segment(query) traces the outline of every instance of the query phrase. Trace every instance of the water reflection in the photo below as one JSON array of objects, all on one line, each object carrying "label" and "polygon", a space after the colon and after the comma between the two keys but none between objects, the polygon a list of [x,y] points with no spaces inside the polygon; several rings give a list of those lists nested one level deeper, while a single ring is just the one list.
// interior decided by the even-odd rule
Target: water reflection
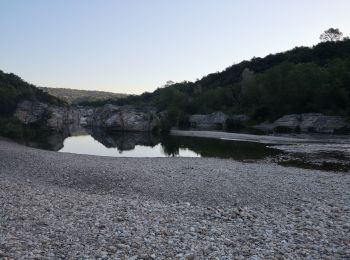
[{"label": "water reflection", "polygon": [[[81,136],[67,138],[64,142],[64,146],[59,152],[67,152],[81,154],[86,154],[103,156],[124,157],[166,157],[170,156],[193,157],[199,157],[200,155],[196,153],[185,148],[179,150],[177,154],[171,155],[164,152],[163,146],[159,143],[155,145],[144,145],[144,140],[142,140],[142,144],[137,144],[133,141],[134,142],[129,142],[131,137],[128,135],[119,135],[112,138],[115,142],[116,146],[111,148],[111,146],[107,147],[89,135]],[[124,150],[120,148],[123,147],[128,148]],[[130,149],[131,145],[134,148]],[[144,137],[148,137],[145,134]],[[141,136],[136,136],[139,138]]]},{"label": "water reflection", "polygon": [[135,146],[138,145],[153,147],[160,143],[160,137],[156,135],[152,135],[151,133],[137,132],[121,132],[109,133],[100,129],[89,129],[88,132],[93,138],[108,148],[116,148],[120,151],[129,151],[135,149]]},{"label": "water reflection", "polygon": [[259,143],[225,140],[206,138],[195,137],[173,136],[169,136],[161,139],[161,143],[164,148],[165,153],[170,155],[174,155],[178,154],[180,149],[185,148],[189,149],[204,157],[231,158],[237,160],[258,159],[262,159],[267,157],[276,155],[280,153],[280,151],[276,149],[266,147],[266,145]]},{"label": "water reflection", "polygon": [[266,147],[264,144],[203,138],[178,136],[169,136],[153,135],[149,133],[129,132],[122,132],[112,133],[104,131],[100,129],[86,129],[75,126],[66,129],[64,132],[57,134],[43,134],[38,138],[32,139],[24,141],[26,145],[43,149],[64,152],[105,156],[126,157],[191,157],[206,157],[229,158],[237,160],[261,159],[278,154],[280,151],[276,149]]},{"label": "water reflection", "polygon": [[264,144],[245,142],[222,140],[203,138],[176,136],[169,136],[153,135],[149,133],[110,133],[97,129],[86,129],[88,135],[68,137],[64,142],[63,148],[58,151],[62,152],[66,152],[106,156],[127,157],[206,157],[229,158],[238,160],[257,159],[262,159],[268,156],[272,156],[278,154],[279,150],[266,147]]}]

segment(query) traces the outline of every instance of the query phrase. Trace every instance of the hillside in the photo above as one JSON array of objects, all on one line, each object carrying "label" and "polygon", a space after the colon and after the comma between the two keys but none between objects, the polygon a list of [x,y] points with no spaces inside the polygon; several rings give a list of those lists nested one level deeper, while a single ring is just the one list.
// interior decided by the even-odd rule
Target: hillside
[{"label": "hillside", "polygon": [[60,105],[65,105],[65,102],[41,90],[35,86],[26,82],[18,76],[12,73],[5,73],[0,70],[0,116],[12,116],[18,102],[25,99],[41,101],[49,104]]},{"label": "hillside", "polygon": [[[187,82],[177,83],[167,87],[158,89],[151,93],[145,93],[139,96],[132,96],[122,99],[108,101],[118,105],[129,104],[141,107],[154,106],[160,111],[168,110],[168,120],[172,125],[186,123],[189,115],[198,113],[207,114],[217,111],[222,111],[230,115],[239,114],[247,114],[255,121],[273,120],[286,114],[314,112],[350,117],[350,40],[346,39],[338,42],[323,42],[313,47],[298,47],[282,53],[272,54],[262,58],[254,58],[249,61],[243,61],[228,68],[221,72],[210,74],[195,82]],[[100,101],[88,105],[101,105]]]},{"label": "hillside", "polygon": [[79,90],[75,89],[57,88],[52,88],[40,87],[42,90],[65,101],[70,104],[76,104],[81,102],[85,102],[104,101],[110,99],[116,99],[123,98],[127,96],[126,94],[121,94],[101,91],[97,91]]},{"label": "hillside", "polygon": [[337,115],[350,118],[350,39],[340,41],[334,42],[324,42],[312,47],[299,47],[292,50],[267,56],[263,58],[254,58],[249,61],[243,61],[220,72],[208,75],[195,82],[187,82],[177,83],[157,90],[151,93],[147,93],[137,96],[95,91],[45,88],[44,91],[24,81],[14,74],[7,74],[0,71],[0,117],[8,117],[12,115],[18,101],[28,99],[43,101],[47,103],[65,105],[65,101],[77,105],[99,106],[109,103],[120,105],[131,105],[141,109],[152,107],[162,113],[163,128],[168,128],[175,125],[184,126],[188,125],[189,116],[195,114],[209,114],[220,110],[228,115],[247,114],[253,123],[259,123],[267,120],[271,121],[288,114],[312,113],[322,113],[326,115]]},{"label": "hillside", "polygon": [[38,136],[43,136],[41,129],[42,125],[41,123],[30,125],[23,125],[20,121],[13,117],[13,115],[19,102],[24,100],[39,101],[47,104],[64,107],[67,105],[64,101],[45,92],[33,85],[26,82],[14,74],[10,73],[5,73],[0,70],[0,136],[4,136],[14,138],[30,138]]}]

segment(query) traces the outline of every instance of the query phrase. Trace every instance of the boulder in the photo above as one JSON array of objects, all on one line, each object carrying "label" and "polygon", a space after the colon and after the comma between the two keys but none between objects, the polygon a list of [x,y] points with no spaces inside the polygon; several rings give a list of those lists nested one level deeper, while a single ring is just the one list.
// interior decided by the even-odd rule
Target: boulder
[{"label": "boulder", "polygon": [[343,117],[337,116],[330,116],[324,115],[320,113],[307,113],[303,114],[295,114],[283,116],[272,123],[266,122],[256,126],[254,128],[268,132],[291,132],[312,133],[310,132],[327,134],[344,133],[349,132],[350,126]]},{"label": "boulder", "polygon": [[77,110],[67,107],[62,107],[49,105],[41,102],[25,100],[19,103],[15,112],[13,116],[25,124],[34,124],[32,123],[45,124],[41,126],[48,128],[48,130],[53,131],[61,132],[65,130],[67,126],[75,123],[79,121],[79,113]]},{"label": "boulder", "polygon": [[98,127],[113,131],[138,131],[142,132],[151,131],[159,125],[159,118],[152,112],[142,112],[130,107],[121,107],[113,105],[108,104],[106,105],[92,110],[88,110],[83,113],[83,118],[81,115],[81,122],[90,127]]},{"label": "boulder", "polygon": [[107,130],[120,131],[142,131],[140,132],[152,131],[155,127],[159,126],[159,120],[154,112],[144,112],[138,111],[130,107],[120,107],[108,104],[102,107],[96,108],[75,108],[54,106],[39,102],[27,100],[19,103],[15,112],[14,116],[19,119],[22,123],[27,124],[38,123],[43,124],[49,130],[60,132],[64,131],[68,127],[75,124],[87,127],[100,127]]},{"label": "boulder", "polygon": [[14,117],[15,117],[25,124],[35,123],[42,119],[44,115],[45,112],[47,111],[48,105],[47,105],[43,103],[35,102],[26,100],[21,102],[17,105],[17,108],[14,115]]},{"label": "boulder", "polygon": [[227,115],[222,112],[217,112],[207,115],[202,115],[198,114],[192,115],[189,119],[191,128],[203,130],[222,130],[225,128],[227,117],[228,119]]}]

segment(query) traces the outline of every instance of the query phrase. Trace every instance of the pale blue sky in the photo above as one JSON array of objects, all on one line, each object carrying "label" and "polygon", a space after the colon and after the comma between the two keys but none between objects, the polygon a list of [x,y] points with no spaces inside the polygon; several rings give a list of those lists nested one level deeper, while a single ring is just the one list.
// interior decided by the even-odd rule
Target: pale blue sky
[{"label": "pale blue sky", "polygon": [[328,27],[337,27],[346,35],[350,35],[350,0],[344,0],[122,0],[0,0],[0,69],[6,72],[13,72],[28,81],[40,86],[103,90],[107,91],[138,94],[147,91],[152,91],[169,80],[178,81],[188,80],[192,81],[209,73],[220,71],[241,60],[286,50],[301,45],[310,46],[319,42],[318,36]]}]

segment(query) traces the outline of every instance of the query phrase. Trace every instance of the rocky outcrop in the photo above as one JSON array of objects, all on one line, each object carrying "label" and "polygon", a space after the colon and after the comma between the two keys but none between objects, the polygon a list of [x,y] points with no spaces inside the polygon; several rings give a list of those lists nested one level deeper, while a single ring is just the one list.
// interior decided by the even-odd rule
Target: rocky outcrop
[{"label": "rocky outcrop", "polygon": [[106,130],[117,131],[137,131],[144,132],[151,131],[159,125],[159,120],[155,113],[138,111],[130,107],[120,107],[109,104],[98,108],[80,108],[62,107],[54,106],[43,103],[31,101],[24,101],[19,103],[14,116],[20,120],[23,124],[31,124],[36,123],[43,124],[49,130],[60,132],[64,131],[68,127],[75,124],[87,127],[95,127],[102,128]]},{"label": "rocky outcrop", "polygon": [[15,112],[14,116],[18,119],[23,123],[26,124],[35,123],[42,119],[44,116],[45,111],[47,111],[48,105],[47,105],[43,103],[28,101],[24,101],[19,103]]},{"label": "rocky outcrop", "polygon": [[54,106],[39,102],[26,100],[19,103],[15,112],[13,117],[15,117],[25,124],[32,124],[36,123],[41,125],[39,126],[46,128],[51,131],[62,132],[69,126],[79,121],[79,112],[76,110],[68,107],[64,107]]},{"label": "rocky outcrop", "polygon": [[207,115],[203,115],[197,114],[190,116],[190,127],[194,129],[205,130],[221,130],[225,128],[226,121],[228,117],[227,116],[227,115],[221,112],[217,112]]},{"label": "rocky outcrop", "polygon": [[159,119],[154,113],[150,112],[144,112],[138,111],[130,107],[121,107],[108,104],[105,106],[93,109],[80,109],[80,123],[85,126],[92,127],[97,127],[113,131],[137,131],[144,132],[151,131],[159,125]]},{"label": "rocky outcrop", "polygon": [[238,115],[232,115],[228,116],[222,112],[217,112],[207,115],[203,115],[197,114],[190,116],[189,120],[191,129],[206,130],[237,130],[245,127],[246,123],[250,120],[250,117],[242,114]]},{"label": "rocky outcrop", "polygon": [[308,113],[304,114],[298,114],[286,115],[272,123],[265,122],[261,124],[254,127],[255,128],[267,132],[291,132],[312,133],[310,132],[319,133],[329,134],[342,133],[346,133],[350,132],[350,124],[343,118],[339,116],[328,116],[318,113]]}]

